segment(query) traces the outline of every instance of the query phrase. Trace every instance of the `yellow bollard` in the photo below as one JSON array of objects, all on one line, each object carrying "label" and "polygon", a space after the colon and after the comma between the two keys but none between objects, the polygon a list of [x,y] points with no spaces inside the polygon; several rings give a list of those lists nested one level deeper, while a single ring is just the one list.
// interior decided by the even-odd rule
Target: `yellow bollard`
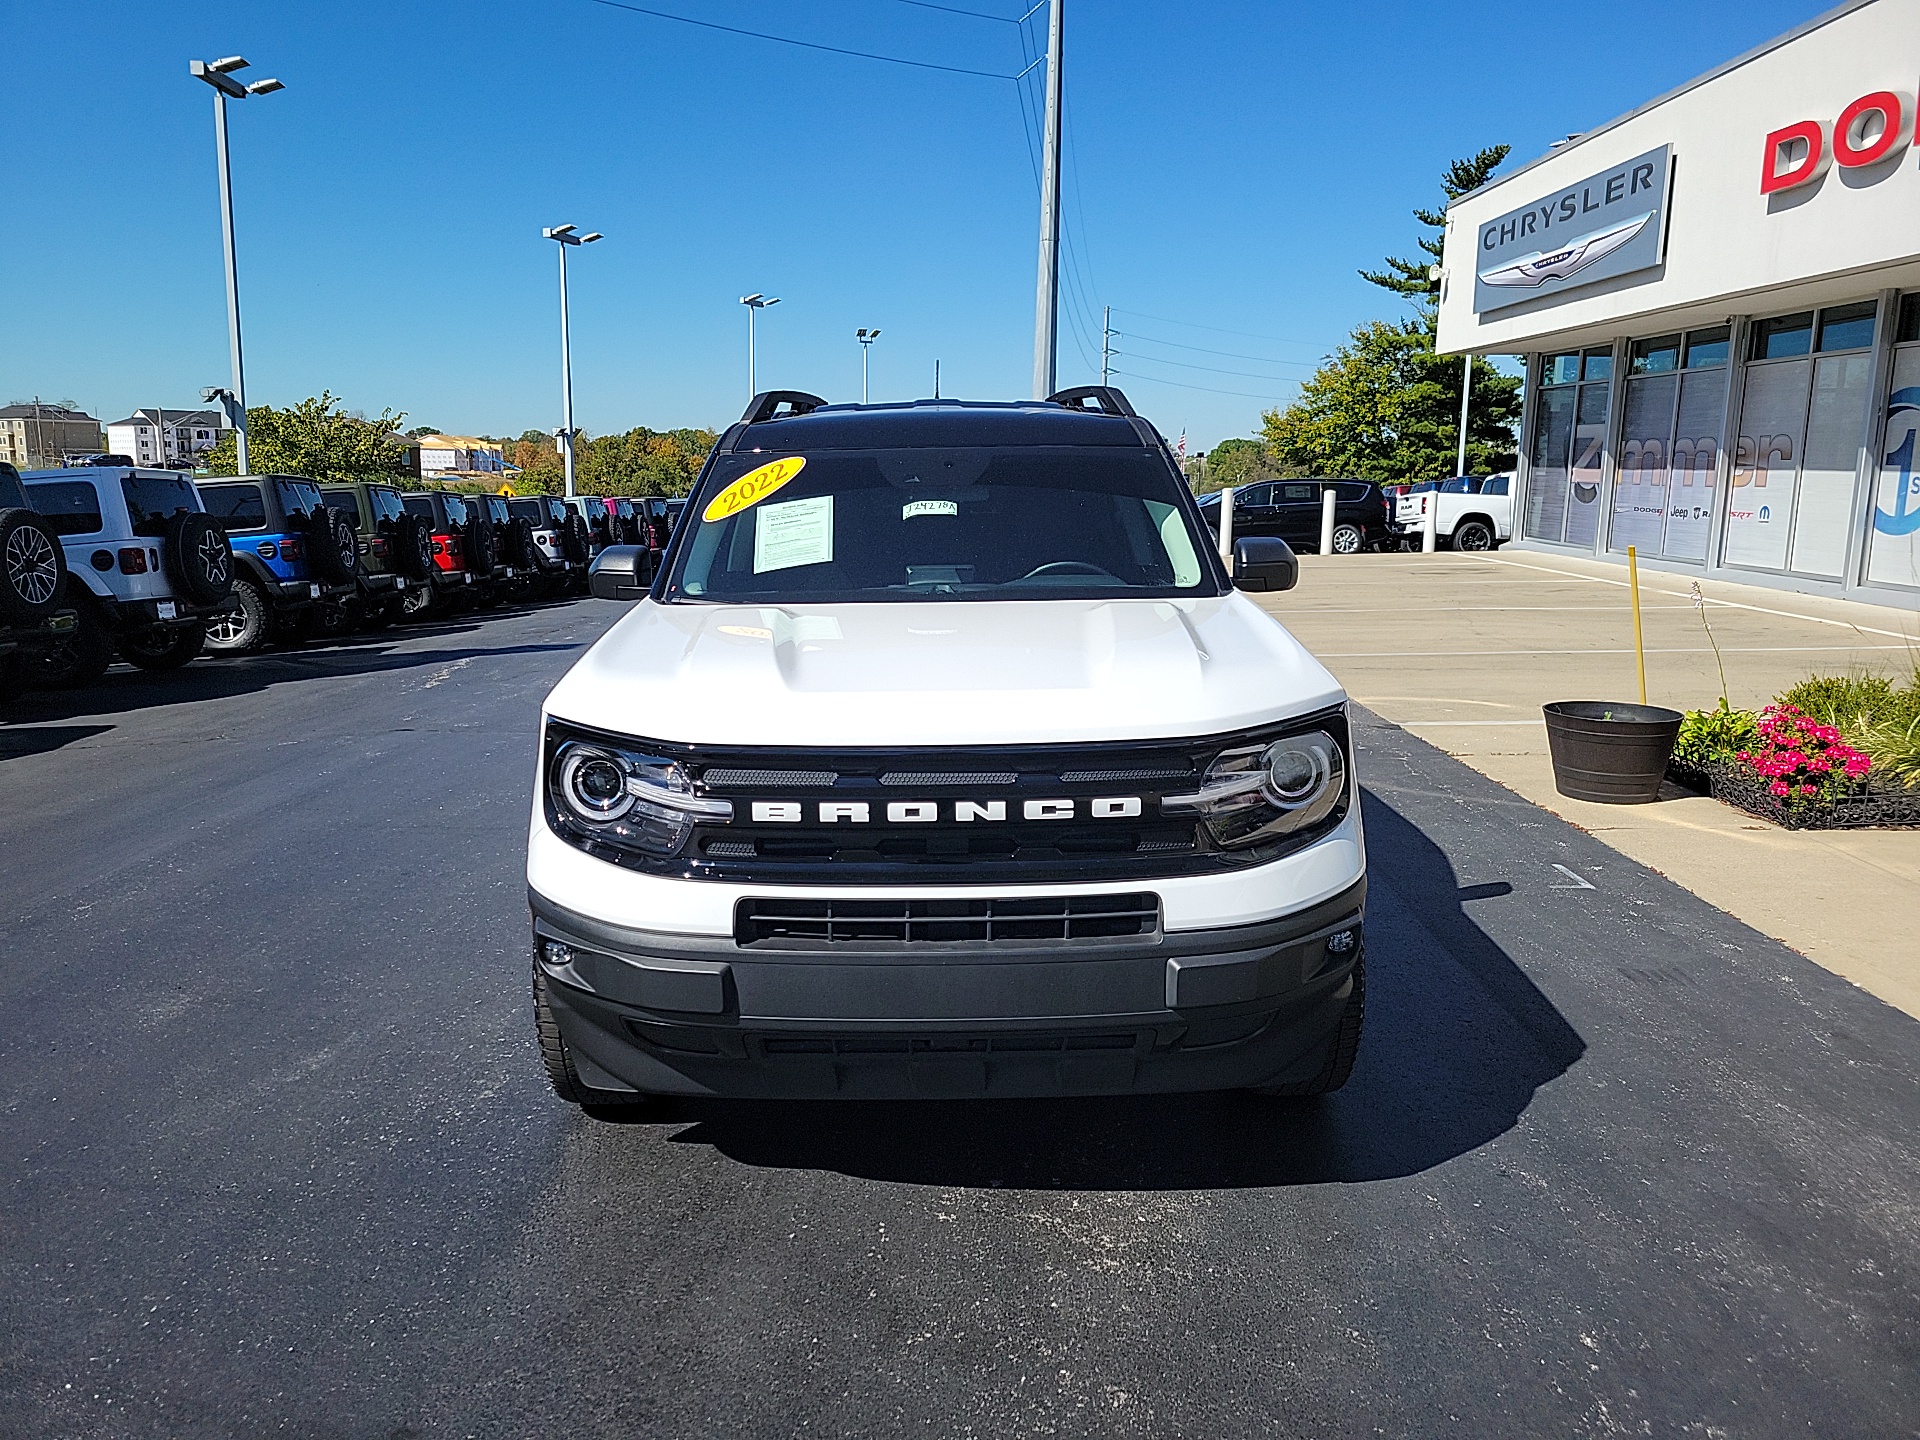
[{"label": "yellow bollard", "polygon": [[1630,545],[1627,551],[1629,566],[1636,660],[1638,673],[1640,704],[1647,705],[1647,688],[1640,597],[1638,584],[1636,547]]}]

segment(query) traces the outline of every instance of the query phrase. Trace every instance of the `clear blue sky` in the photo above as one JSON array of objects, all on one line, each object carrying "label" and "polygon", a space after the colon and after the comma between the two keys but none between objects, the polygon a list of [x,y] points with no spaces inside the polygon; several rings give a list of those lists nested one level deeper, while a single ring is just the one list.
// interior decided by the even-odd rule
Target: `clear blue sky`
[{"label": "clear blue sky", "polygon": [[[290,88],[233,106],[234,159],[250,400],[281,405],[328,387],[355,408],[406,410],[410,423],[494,435],[559,424],[555,260],[539,228],[566,221],[608,234],[573,266],[576,421],[591,432],[737,419],[746,392],[744,292],[783,296],[761,325],[761,383],[858,398],[857,326],[882,328],[872,361],[875,399],[928,395],[937,356],[949,395],[1024,396],[1030,377],[1038,193],[1016,85],[791,48],[575,0],[367,4],[5,0],[10,59],[0,97],[9,194],[0,231],[0,398],[72,398],[108,420],[138,405],[187,405],[228,373],[209,91],[187,75],[187,59],[241,53]],[[1555,6],[1404,0],[1368,4],[1068,0],[1066,203],[1078,330],[1063,319],[1062,384],[1097,379],[1099,306],[1115,306],[1124,387],[1164,432],[1207,444],[1243,432],[1359,320],[1396,313],[1397,301],[1356,278],[1355,268],[1413,248],[1412,205],[1432,202],[1443,164],[1490,142],[1512,143],[1516,161],[1630,108],[1818,12],[1807,0],[1592,0]],[[1007,74],[1024,63],[1018,27],[890,0],[643,0],[652,8],[829,44]],[[1015,17],[1020,0],[950,0],[957,7]]]}]

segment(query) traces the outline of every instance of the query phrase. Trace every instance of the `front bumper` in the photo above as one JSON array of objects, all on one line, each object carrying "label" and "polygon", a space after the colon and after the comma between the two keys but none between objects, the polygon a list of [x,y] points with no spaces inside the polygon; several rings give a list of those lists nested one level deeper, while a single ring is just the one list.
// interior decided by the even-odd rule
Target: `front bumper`
[{"label": "front bumper", "polygon": [[725,938],[661,934],[601,923],[530,891],[536,954],[561,1033],[584,1083],[610,1091],[746,1097],[1048,1096],[1227,1089],[1308,1080],[1323,1067],[1349,995],[1360,946],[1365,880],[1289,915],[1252,924],[1101,940],[1002,942],[766,949]]}]

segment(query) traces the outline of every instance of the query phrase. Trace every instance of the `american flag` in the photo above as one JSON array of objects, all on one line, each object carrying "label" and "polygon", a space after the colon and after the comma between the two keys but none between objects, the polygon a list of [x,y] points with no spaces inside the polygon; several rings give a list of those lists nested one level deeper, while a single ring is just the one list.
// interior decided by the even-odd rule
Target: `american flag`
[{"label": "american flag", "polygon": [[1178,457],[1184,459],[1186,455],[1187,438],[1186,433],[1183,428],[1176,447],[1176,453]]}]

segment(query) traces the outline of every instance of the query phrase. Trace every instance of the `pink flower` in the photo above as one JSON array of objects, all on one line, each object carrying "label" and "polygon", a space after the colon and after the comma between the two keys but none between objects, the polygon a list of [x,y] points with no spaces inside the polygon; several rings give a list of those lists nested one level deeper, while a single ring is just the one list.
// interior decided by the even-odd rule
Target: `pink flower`
[{"label": "pink flower", "polygon": [[1785,798],[1791,794],[1791,787],[1782,781],[1776,780],[1768,787],[1773,795]]}]

